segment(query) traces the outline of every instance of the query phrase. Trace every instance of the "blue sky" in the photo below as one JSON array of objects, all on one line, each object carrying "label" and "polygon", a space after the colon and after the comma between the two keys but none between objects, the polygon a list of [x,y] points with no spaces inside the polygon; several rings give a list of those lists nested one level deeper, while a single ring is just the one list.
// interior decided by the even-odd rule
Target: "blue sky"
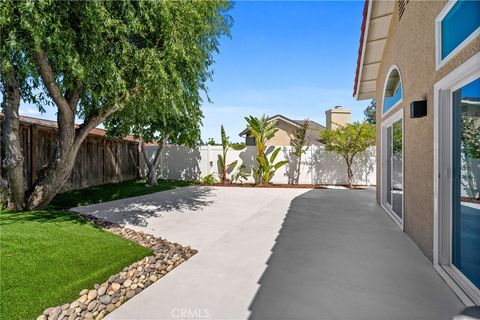
[{"label": "blue sky", "polygon": [[[245,122],[243,117],[249,115],[268,115],[281,114],[293,119],[310,119],[325,124],[325,110],[340,105],[352,109],[352,117],[354,121],[363,119],[363,110],[369,101],[355,101],[352,96],[363,6],[363,1],[327,1],[315,2],[311,1],[299,2],[273,1],[269,2],[243,1],[236,2],[231,12],[234,22],[230,38],[221,38],[220,51],[215,60],[213,81],[209,85],[209,95],[213,103],[204,102],[202,107],[205,115],[202,131],[202,138],[205,142],[210,136],[219,141],[220,124],[223,124],[232,141],[240,141],[238,133],[243,130]],[[40,114],[34,106],[22,104],[21,114],[55,120],[55,110],[49,107],[46,114]]]},{"label": "blue sky", "polygon": [[202,134],[204,140],[210,137],[218,139],[221,124],[224,124],[227,133],[234,141],[239,139],[238,134],[244,127],[244,116],[265,114],[269,115],[282,114],[293,119],[309,119],[325,124],[325,111],[330,108],[339,105],[351,108],[353,120],[363,120],[363,110],[369,101],[355,101],[352,96],[362,17],[363,1],[276,2],[236,2],[231,14],[235,21],[231,31],[232,39],[222,38],[219,54],[216,58],[214,81],[210,85],[210,94],[213,104],[204,104],[205,119]]}]

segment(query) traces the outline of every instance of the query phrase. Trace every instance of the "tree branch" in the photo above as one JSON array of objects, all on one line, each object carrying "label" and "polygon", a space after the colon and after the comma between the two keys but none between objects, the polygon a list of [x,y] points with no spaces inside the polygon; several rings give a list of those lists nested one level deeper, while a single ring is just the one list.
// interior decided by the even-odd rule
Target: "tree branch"
[{"label": "tree branch", "polygon": [[66,118],[71,118],[74,114],[67,100],[66,100],[57,84],[55,82],[53,70],[47,60],[47,58],[44,49],[39,49],[37,53],[34,56],[40,75],[49,94],[54,102],[60,110],[61,112],[65,114]]}]

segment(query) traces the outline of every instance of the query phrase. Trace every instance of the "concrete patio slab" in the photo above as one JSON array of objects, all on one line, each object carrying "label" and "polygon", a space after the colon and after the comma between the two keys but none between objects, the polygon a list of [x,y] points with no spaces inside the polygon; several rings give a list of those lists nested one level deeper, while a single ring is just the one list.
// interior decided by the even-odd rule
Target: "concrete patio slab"
[{"label": "concrete patio slab", "polygon": [[427,320],[451,320],[464,306],[433,268],[431,263],[378,205],[375,201],[375,190],[312,190],[296,198],[292,203],[268,263],[268,267],[260,282],[260,288],[251,305],[251,319],[295,319],[402,320],[406,319]]},{"label": "concrete patio slab", "polygon": [[135,198],[79,208],[74,210],[96,215],[117,222],[199,249],[198,254],[108,316],[109,319],[349,319],[372,320],[389,319],[449,320],[464,307],[414,244],[375,202],[374,190],[327,190],[190,187]]},{"label": "concrete patio slab", "polygon": [[248,308],[259,286],[258,281],[265,270],[267,261],[291,202],[297,196],[308,191],[308,189],[277,189],[202,187],[188,187],[139,197],[72,209],[75,211],[92,214],[116,222],[124,223],[129,227],[142,230],[199,250],[198,254],[108,316],[107,319],[181,319],[185,318],[236,319],[246,319],[249,315]]}]

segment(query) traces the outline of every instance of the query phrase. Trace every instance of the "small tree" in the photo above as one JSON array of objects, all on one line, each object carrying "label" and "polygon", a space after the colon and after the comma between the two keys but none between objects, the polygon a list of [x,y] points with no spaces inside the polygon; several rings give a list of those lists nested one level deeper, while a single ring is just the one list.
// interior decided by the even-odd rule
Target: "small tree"
[{"label": "small tree", "polygon": [[347,172],[349,188],[352,188],[352,181],[353,175],[352,166],[354,159],[358,154],[366,151],[371,146],[375,145],[375,136],[376,138],[375,126],[366,122],[359,123],[358,121],[354,123],[345,125],[334,130],[325,130],[321,132],[319,141],[325,144],[325,149],[339,154],[345,161],[347,166]]},{"label": "small tree", "polygon": [[227,183],[227,173],[233,170],[237,164],[238,160],[236,160],[228,164],[227,163],[227,154],[229,149],[231,148],[237,151],[243,150],[246,146],[243,144],[234,144],[230,143],[229,138],[226,134],[223,125],[221,125],[221,134],[222,150],[222,154],[218,156],[218,162],[220,169],[221,173],[220,178],[221,176],[221,182],[225,184]]},{"label": "small tree", "polygon": [[370,124],[376,124],[376,100],[373,99],[364,111],[365,119],[366,122]]},{"label": "small tree", "polygon": [[301,160],[302,156],[306,151],[304,148],[306,140],[306,135],[309,125],[309,120],[307,119],[297,131],[294,139],[292,139],[293,153],[294,154],[296,158],[295,183],[297,184],[299,183],[301,164]]}]

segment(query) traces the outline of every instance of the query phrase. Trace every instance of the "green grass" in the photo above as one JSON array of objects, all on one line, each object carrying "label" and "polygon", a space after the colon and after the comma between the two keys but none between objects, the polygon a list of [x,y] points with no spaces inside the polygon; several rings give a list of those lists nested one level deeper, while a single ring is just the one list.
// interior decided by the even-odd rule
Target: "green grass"
[{"label": "green grass", "polygon": [[74,214],[62,210],[72,207],[103,202],[147,194],[189,185],[191,183],[178,181],[159,181],[158,187],[146,187],[144,181],[138,180],[88,188],[57,195],[47,210],[43,211],[13,213],[0,211],[0,319],[36,319],[47,307],[60,305],[74,301],[78,296],[79,291],[85,288],[92,288],[95,283],[101,283],[107,280],[109,276],[120,271],[126,266],[152,253],[152,251],[123,238],[104,231]]},{"label": "green grass", "polygon": [[73,214],[67,212],[45,211],[13,213],[4,212],[0,214],[0,288],[1,292],[0,307],[0,319],[35,319],[45,308],[71,302],[78,297],[78,292],[84,288],[91,288],[94,284],[103,282],[111,275],[120,271],[126,266],[151,254],[151,250],[123,238],[104,231]]},{"label": "green grass", "polygon": [[112,184],[102,185],[79,190],[71,191],[59,194],[56,196],[49,206],[49,209],[58,210],[69,209],[73,207],[105,202],[143,195],[149,194],[181,187],[192,185],[193,182],[168,180],[159,180],[157,187],[147,187],[144,180],[136,180]]}]

